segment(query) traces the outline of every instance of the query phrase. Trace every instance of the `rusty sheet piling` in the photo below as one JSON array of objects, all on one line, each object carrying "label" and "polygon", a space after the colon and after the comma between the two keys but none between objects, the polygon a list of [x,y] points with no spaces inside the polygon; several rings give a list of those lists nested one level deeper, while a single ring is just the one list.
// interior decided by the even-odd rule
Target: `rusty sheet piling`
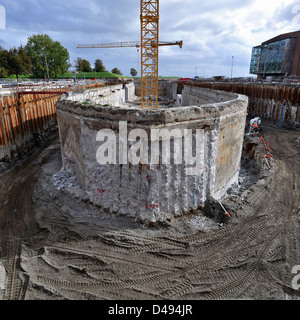
[{"label": "rusty sheet piling", "polygon": [[7,96],[0,96],[0,160],[6,159],[10,160],[12,156],[12,152],[20,150],[33,141],[36,134],[40,134],[57,124],[56,113],[56,104],[61,94],[59,93],[44,94],[34,93],[19,93]]},{"label": "rusty sheet piling", "polygon": [[35,140],[45,135],[45,133],[57,125],[56,104],[62,94],[66,94],[69,92],[80,92],[89,89],[93,89],[103,87],[106,83],[92,83],[94,84],[73,85],[58,87],[56,86],[52,87],[48,84],[38,85],[19,85],[10,95],[4,96],[0,96],[0,161],[10,161],[14,152],[21,152],[34,144]]},{"label": "rusty sheet piling", "polygon": [[284,123],[293,126],[300,126],[300,87],[283,85],[236,83],[200,82],[192,82],[187,85],[197,86],[210,89],[231,92],[245,95],[249,97],[249,103],[248,110],[249,114],[263,117],[263,118],[275,120],[280,122],[282,118],[284,109],[283,110],[284,100],[286,101],[286,105],[284,117]]}]

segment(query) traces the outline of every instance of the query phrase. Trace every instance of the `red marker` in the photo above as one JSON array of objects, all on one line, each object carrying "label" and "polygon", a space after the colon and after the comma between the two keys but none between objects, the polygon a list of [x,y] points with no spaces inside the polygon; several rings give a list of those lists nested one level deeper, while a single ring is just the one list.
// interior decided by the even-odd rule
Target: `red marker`
[{"label": "red marker", "polygon": [[101,198],[102,197],[105,191],[98,189],[96,190],[101,194]]}]

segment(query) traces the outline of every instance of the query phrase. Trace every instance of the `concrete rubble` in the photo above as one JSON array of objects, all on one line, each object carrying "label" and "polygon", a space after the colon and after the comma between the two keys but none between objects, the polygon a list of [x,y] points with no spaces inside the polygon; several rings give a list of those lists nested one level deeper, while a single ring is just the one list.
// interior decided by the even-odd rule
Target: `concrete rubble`
[{"label": "concrete rubble", "polygon": [[70,189],[81,189],[81,187],[79,183],[77,182],[75,177],[73,173],[67,171],[61,170],[60,172],[53,175],[52,178],[53,183],[57,190],[62,190],[67,188]]}]

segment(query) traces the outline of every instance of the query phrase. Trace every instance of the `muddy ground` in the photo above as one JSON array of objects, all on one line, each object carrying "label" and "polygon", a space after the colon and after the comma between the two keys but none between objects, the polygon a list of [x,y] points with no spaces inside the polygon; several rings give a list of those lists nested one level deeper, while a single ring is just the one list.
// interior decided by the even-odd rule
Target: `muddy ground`
[{"label": "muddy ground", "polygon": [[293,267],[300,264],[300,131],[283,129],[271,122],[264,126],[263,137],[269,141],[273,158],[269,158],[270,169],[262,156],[267,152],[258,137],[249,140],[244,144],[248,152],[244,155],[239,187],[230,188],[227,198],[222,201],[232,216],[225,225],[220,225],[200,212],[177,219],[168,224],[150,227],[128,218],[106,214],[86,201],[74,181],[70,184],[58,183],[59,176],[52,176],[61,170],[60,146],[57,138],[44,148],[0,177],[0,299],[9,300],[88,300],[96,299],[131,300],[181,299],[186,300],[244,299],[265,300],[274,299],[283,300],[300,299],[300,292],[292,288]]}]

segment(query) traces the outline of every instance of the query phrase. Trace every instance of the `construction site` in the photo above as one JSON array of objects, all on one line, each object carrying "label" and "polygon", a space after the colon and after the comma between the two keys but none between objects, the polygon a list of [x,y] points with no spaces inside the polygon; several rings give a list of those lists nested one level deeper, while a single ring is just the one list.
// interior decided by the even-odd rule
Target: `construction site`
[{"label": "construction site", "polygon": [[[141,43],[110,44],[110,46],[141,46],[141,78],[94,81],[39,82],[31,85],[21,84],[1,90],[0,107],[0,300],[278,300],[300,300],[300,294],[297,273],[300,269],[300,86],[296,83],[200,81],[192,79],[158,80],[159,47],[163,45],[183,46],[183,42],[160,42],[158,34],[159,16],[159,1],[141,1]],[[108,45],[80,45],[79,47],[100,48]]]}]

